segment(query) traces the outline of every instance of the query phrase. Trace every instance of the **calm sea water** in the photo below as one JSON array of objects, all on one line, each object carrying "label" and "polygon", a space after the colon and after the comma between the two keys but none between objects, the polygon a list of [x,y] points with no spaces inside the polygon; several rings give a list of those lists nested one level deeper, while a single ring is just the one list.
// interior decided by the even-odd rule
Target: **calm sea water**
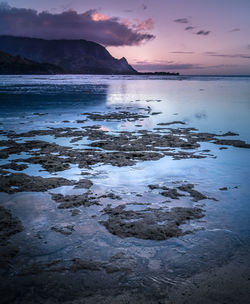
[{"label": "calm sea water", "polygon": [[[152,130],[158,123],[179,120],[186,122],[186,127],[193,127],[205,132],[224,133],[230,131],[238,133],[240,139],[250,143],[250,77],[174,77],[118,76],[102,76],[58,75],[56,76],[0,76],[0,129],[19,132],[50,127],[78,127],[75,120],[80,118],[80,113],[95,111],[101,112],[112,111],[117,107],[132,107],[131,111],[140,107],[151,107],[152,111],[163,113],[144,119],[141,129]],[[219,201],[207,201],[203,207],[207,212],[200,225],[205,229],[193,234],[164,241],[149,241],[130,238],[122,239],[109,234],[92,221],[82,222],[79,234],[67,241],[70,246],[64,251],[59,251],[61,239],[53,240],[48,235],[48,245],[39,249],[35,248],[31,258],[35,260],[36,255],[41,256],[42,251],[50,250],[52,259],[61,256],[68,257],[75,253],[79,254],[72,244],[77,242],[86,256],[96,255],[100,256],[117,248],[123,248],[132,256],[137,257],[139,262],[148,259],[154,262],[149,269],[159,271],[163,267],[168,274],[180,278],[191,272],[209,269],[213,265],[227,260],[235,254],[239,247],[250,246],[250,150],[230,147],[226,150],[220,150],[219,146],[204,142],[200,148],[209,149],[217,158],[174,160],[167,156],[157,161],[140,162],[131,167],[115,167],[104,165],[95,166],[94,171],[100,175],[92,179],[96,188],[118,190],[127,193],[135,191],[145,191],[148,185],[154,183],[168,183],[178,181],[186,181],[196,184],[196,188],[210,197],[215,197]],[[29,229],[48,227],[57,211],[52,202],[47,203],[49,195],[43,194],[19,194],[11,195],[1,194],[2,203],[13,210],[25,224],[25,233],[29,233]],[[104,122],[100,123],[111,132],[125,130],[132,131],[136,129],[134,122]],[[56,175],[79,180],[81,170],[73,165],[70,169]],[[39,172],[40,166],[34,165],[23,172],[32,175],[52,176],[46,172]],[[66,139],[43,138],[43,140],[53,141],[63,145],[73,145]],[[60,211],[57,221],[64,221],[69,219],[66,212]],[[33,112],[48,113],[43,116],[34,116]],[[220,187],[228,187],[228,191],[219,191]],[[25,248],[22,259],[26,260],[25,253]],[[66,125],[62,120],[70,120]],[[60,192],[65,193],[66,189],[62,188]],[[90,218],[87,212],[85,220]],[[91,209],[91,216],[96,212]],[[85,246],[80,242],[85,239]]]}]

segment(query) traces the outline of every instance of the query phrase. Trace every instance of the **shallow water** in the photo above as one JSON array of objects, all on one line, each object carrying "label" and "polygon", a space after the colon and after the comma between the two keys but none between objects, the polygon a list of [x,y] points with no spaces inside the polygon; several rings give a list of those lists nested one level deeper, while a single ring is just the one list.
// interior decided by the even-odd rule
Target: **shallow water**
[{"label": "shallow water", "polygon": [[[198,150],[209,149],[211,156],[201,159],[191,159],[173,160],[169,155],[157,160],[138,162],[134,166],[118,167],[102,164],[92,165],[90,179],[94,183],[93,192],[101,195],[111,191],[123,197],[119,202],[106,198],[100,199],[104,207],[109,203],[115,206],[124,203],[134,210],[139,210],[148,203],[153,208],[169,208],[179,206],[187,207],[200,206],[204,209],[205,216],[199,220],[184,224],[182,229],[195,231],[194,233],[161,241],[128,237],[123,238],[109,233],[99,221],[107,219],[100,206],[80,207],[81,214],[73,217],[68,209],[59,209],[48,193],[21,193],[11,194],[1,193],[1,204],[11,210],[23,223],[25,230],[12,238],[21,249],[13,263],[17,270],[35,263],[46,263],[60,259],[64,260],[63,265],[72,258],[81,258],[107,262],[114,255],[122,252],[124,264],[130,267],[130,272],[110,274],[106,274],[108,285],[127,290],[138,289],[153,296],[172,285],[184,284],[186,279],[194,275],[220,266],[233,260],[239,250],[248,251],[250,247],[250,191],[250,149],[231,147],[221,151],[220,146],[205,141]],[[0,76],[0,130],[20,133],[38,129],[76,127],[99,124],[112,135],[119,131],[150,130],[159,127],[159,123],[182,121],[186,125],[174,124],[170,128],[193,127],[202,132],[221,134],[231,131],[240,134],[237,138],[250,143],[250,78],[246,77],[160,77],[151,79],[150,77],[56,75],[58,76]],[[207,199],[195,203],[186,198],[166,204],[166,198],[160,198],[147,188],[151,184],[161,184],[167,186],[179,185],[185,182],[195,184],[195,189],[216,200]],[[145,113],[140,108],[162,113],[134,121],[87,121],[81,124],[75,121],[85,119],[84,112],[114,112],[120,110]],[[74,180],[82,179],[81,172],[89,171],[72,164],[69,169],[52,174],[41,169],[40,165],[30,165],[22,172],[30,175],[47,177],[58,176]],[[90,142],[84,138],[71,144],[69,138],[46,136],[37,136],[33,138],[23,138],[22,141],[37,139],[47,141],[74,148],[85,148]],[[88,289],[94,291],[107,288],[104,283],[96,283],[96,272],[92,272],[86,274],[91,277]],[[50,193],[77,194],[85,192],[67,185],[60,188],[47,191]],[[59,226],[74,225],[73,234],[65,235],[51,230],[51,226]],[[24,154],[10,157],[25,158]],[[5,164],[8,160],[2,159],[0,164]],[[218,190],[227,186],[227,191]],[[2,134],[1,139],[7,139]]]}]

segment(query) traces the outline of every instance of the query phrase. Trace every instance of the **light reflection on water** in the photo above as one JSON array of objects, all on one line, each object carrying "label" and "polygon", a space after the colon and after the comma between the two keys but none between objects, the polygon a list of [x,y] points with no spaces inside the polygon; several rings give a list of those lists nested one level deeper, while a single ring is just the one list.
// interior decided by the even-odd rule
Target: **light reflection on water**
[{"label": "light reflection on water", "polygon": [[[209,149],[216,158],[173,160],[168,156],[156,161],[140,162],[131,167],[115,167],[104,165],[93,166],[92,172],[98,174],[91,178],[100,194],[110,190],[127,194],[127,201],[132,192],[147,192],[149,184],[173,185],[176,181],[194,183],[197,189],[209,197],[215,197],[218,201],[205,200],[206,217],[196,224],[198,229],[202,227],[206,229],[178,239],[170,239],[166,241],[153,241],[130,238],[122,239],[112,235],[92,217],[100,211],[100,207],[92,206],[87,208],[81,207],[81,215],[73,219],[67,210],[58,210],[48,194],[16,194],[12,196],[2,195],[3,203],[14,211],[25,224],[24,238],[21,242],[25,249],[25,242],[31,238],[26,232],[30,230],[43,229],[42,237],[47,243],[33,242],[28,257],[44,259],[47,255],[52,260],[59,257],[68,258],[74,256],[94,257],[98,260],[107,258],[114,251],[122,249],[136,259],[138,273],[157,273],[156,280],[161,281],[161,274],[171,273],[180,277],[203,270],[209,269],[210,265],[222,263],[231,257],[235,251],[250,236],[250,194],[249,190],[250,182],[250,150],[230,147],[226,150],[219,150],[219,146],[209,143],[202,143],[200,149]],[[87,122],[87,124],[101,124],[103,129],[113,132],[123,130],[154,129],[160,123],[175,121],[184,121],[186,125],[170,125],[171,128],[186,127],[194,127],[201,131],[220,134],[229,131],[239,133],[240,139],[250,142],[250,78],[236,78],[202,79],[192,78],[184,80],[146,80],[142,78],[98,76],[85,77],[79,76],[5,77],[1,75],[0,80],[1,106],[1,130],[13,130],[20,132],[48,127],[74,127],[79,128],[83,125],[74,122],[78,119],[84,119],[81,113],[95,111],[116,111],[115,107],[150,108],[151,112],[163,112],[158,115],[153,115],[143,121],[131,122]],[[54,224],[62,224],[68,222],[74,223],[75,232],[69,237],[51,232],[49,227]],[[70,169],[56,174],[69,179],[81,179],[81,170],[73,164]],[[41,137],[35,138],[73,147],[68,138]],[[42,171],[40,165],[32,165],[24,172],[31,175],[52,176]],[[85,139],[76,143],[83,147],[88,143]],[[33,112],[49,113],[43,116],[33,116]],[[220,187],[228,187],[228,191],[219,191]],[[57,191],[66,194],[65,189]],[[102,200],[105,204],[114,202]],[[70,123],[61,123],[67,119]],[[26,155],[18,155],[20,159]],[[18,235],[14,236],[18,243]],[[140,205],[133,208],[141,209]],[[146,262],[147,268],[142,269]]]}]

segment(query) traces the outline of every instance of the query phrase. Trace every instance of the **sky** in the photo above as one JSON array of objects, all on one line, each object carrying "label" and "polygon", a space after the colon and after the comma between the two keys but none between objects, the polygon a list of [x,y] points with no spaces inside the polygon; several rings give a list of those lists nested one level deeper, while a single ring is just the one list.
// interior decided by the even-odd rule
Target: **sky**
[{"label": "sky", "polygon": [[9,0],[0,4],[0,34],[22,36],[36,37],[48,39],[82,39],[91,40],[104,45],[113,56],[117,58],[125,57],[131,65],[139,71],[146,72],[162,71],[179,72],[183,74],[225,75],[229,74],[240,75],[250,75],[250,0],[125,0],[45,0],[41,1],[29,0]]}]

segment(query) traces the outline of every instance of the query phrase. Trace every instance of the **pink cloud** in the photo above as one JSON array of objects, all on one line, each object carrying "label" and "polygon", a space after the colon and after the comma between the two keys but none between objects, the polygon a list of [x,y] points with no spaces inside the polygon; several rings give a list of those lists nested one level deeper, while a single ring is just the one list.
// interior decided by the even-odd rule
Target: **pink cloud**
[{"label": "pink cloud", "polygon": [[91,15],[93,16],[91,16],[93,21],[105,21],[110,19],[110,17],[109,17],[97,12],[96,12]]},{"label": "pink cloud", "polygon": [[154,22],[152,18],[149,18],[147,19],[143,21],[142,21],[138,19],[136,19],[136,23],[135,28],[136,26],[137,30],[142,31],[148,30],[152,30],[154,26]]}]

